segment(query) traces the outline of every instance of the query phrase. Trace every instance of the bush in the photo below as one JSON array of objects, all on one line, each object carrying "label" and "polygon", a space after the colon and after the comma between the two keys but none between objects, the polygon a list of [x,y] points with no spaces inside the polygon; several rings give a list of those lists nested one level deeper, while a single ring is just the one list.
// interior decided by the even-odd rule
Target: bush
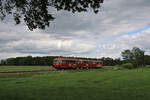
[{"label": "bush", "polygon": [[127,69],[133,69],[135,67],[130,63],[126,63],[120,66]]},{"label": "bush", "polygon": [[112,69],[115,70],[120,70],[125,69],[119,65],[115,65],[117,66],[113,66]]}]

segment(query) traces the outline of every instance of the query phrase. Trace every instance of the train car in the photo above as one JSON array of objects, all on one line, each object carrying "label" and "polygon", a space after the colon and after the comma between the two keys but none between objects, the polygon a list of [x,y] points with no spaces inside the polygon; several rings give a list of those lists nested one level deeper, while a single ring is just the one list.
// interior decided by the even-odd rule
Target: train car
[{"label": "train car", "polygon": [[98,60],[88,60],[78,59],[64,58],[55,58],[53,61],[53,67],[57,69],[84,69],[97,68],[101,68],[103,66],[103,62]]}]

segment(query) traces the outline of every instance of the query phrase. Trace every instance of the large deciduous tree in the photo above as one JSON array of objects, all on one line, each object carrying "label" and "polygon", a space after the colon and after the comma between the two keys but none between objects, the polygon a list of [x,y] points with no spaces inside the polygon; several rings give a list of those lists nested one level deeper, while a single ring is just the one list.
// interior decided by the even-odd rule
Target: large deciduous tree
[{"label": "large deciduous tree", "polygon": [[126,62],[130,62],[136,67],[144,65],[143,66],[145,65],[144,54],[146,52],[136,47],[135,47],[131,50],[125,50],[121,53],[124,60],[128,61]]},{"label": "large deciduous tree", "polygon": [[46,26],[49,26],[50,22],[54,20],[54,16],[49,12],[50,7],[56,8],[58,10],[64,10],[75,13],[76,12],[84,12],[91,8],[92,8],[95,13],[96,13],[99,11],[100,5],[105,0],[0,0],[0,19],[2,20],[8,15],[12,15],[17,25],[18,24],[21,22],[21,18],[23,18],[24,21],[30,30],[36,29],[37,28],[41,29],[45,29]]}]

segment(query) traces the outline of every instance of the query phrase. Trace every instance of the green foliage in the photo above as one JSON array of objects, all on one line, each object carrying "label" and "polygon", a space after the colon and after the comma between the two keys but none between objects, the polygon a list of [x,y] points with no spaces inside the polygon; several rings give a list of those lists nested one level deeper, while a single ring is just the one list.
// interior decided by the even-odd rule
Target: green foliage
[{"label": "green foliage", "polygon": [[92,8],[95,13],[96,13],[99,11],[100,5],[105,0],[43,0],[45,1],[41,0],[0,0],[0,19],[3,20],[6,16],[10,16],[11,14],[14,18],[14,22],[15,20],[16,24],[19,24],[22,20],[20,19],[23,19],[26,24],[31,31],[34,29],[38,28],[41,29],[45,29],[46,26],[49,26],[50,22],[54,20],[54,18],[50,12],[49,8],[54,8],[57,10],[63,10],[75,13],[76,12],[83,12],[87,11],[87,10]]},{"label": "green foliage", "polygon": [[123,68],[130,69],[132,69],[134,68],[133,64],[129,63],[126,63],[120,66]]},{"label": "green foliage", "polygon": [[128,61],[132,59],[132,52],[129,50],[124,50],[121,54],[123,58],[123,59]]},{"label": "green foliage", "polygon": [[1,61],[1,65],[8,65],[23,66],[32,66],[30,65],[38,66],[36,65],[43,66],[52,66],[53,62],[53,59],[57,57],[60,57],[58,56],[52,56],[38,57],[26,56],[28,57],[23,57],[9,58]]},{"label": "green foliage", "polygon": [[146,52],[136,47],[132,47],[134,48],[131,50],[124,50],[121,54],[123,58],[126,62],[128,62],[132,63],[135,67],[144,66],[145,65],[144,56],[145,56],[144,53]]},{"label": "green foliage", "polygon": [[150,65],[150,56],[149,55],[145,55],[144,59],[145,63],[145,65]]},{"label": "green foliage", "polygon": [[115,64],[114,59],[109,57],[102,57],[101,60],[102,60],[104,65],[107,66],[114,66]]}]

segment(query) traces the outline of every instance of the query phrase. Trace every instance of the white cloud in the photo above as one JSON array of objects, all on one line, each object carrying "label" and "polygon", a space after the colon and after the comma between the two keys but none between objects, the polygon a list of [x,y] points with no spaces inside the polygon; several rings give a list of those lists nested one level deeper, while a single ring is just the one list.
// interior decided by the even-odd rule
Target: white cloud
[{"label": "white cloud", "polygon": [[146,53],[150,53],[150,44],[149,46],[150,42],[150,38],[149,40],[150,33],[150,29],[147,30],[142,32],[134,35],[127,35],[120,37],[115,40],[115,42],[120,43],[121,46],[123,47],[130,48],[134,47],[138,47],[146,51]]},{"label": "white cloud", "polygon": [[150,41],[149,38],[150,34],[150,30],[147,30],[141,33],[130,36],[128,35],[115,38],[120,34],[122,34],[142,28],[150,24],[149,20],[150,16],[149,12],[150,10],[150,0],[124,0],[126,1],[120,0],[105,0],[104,4],[103,4],[99,14],[95,14],[90,11],[87,13],[78,13],[74,14],[62,11],[58,12],[55,11],[54,14],[57,18],[51,23],[50,27],[45,30],[35,30],[32,32],[28,30],[24,23],[20,25],[15,25],[10,21],[5,20],[3,23],[0,23],[0,59],[2,58],[20,56],[31,55],[35,56],[54,55],[61,55],[68,56],[72,55],[77,56],[98,57],[107,56],[115,58],[120,57],[120,54],[123,49],[129,49],[135,46],[142,48],[150,48],[149,45]]}]

